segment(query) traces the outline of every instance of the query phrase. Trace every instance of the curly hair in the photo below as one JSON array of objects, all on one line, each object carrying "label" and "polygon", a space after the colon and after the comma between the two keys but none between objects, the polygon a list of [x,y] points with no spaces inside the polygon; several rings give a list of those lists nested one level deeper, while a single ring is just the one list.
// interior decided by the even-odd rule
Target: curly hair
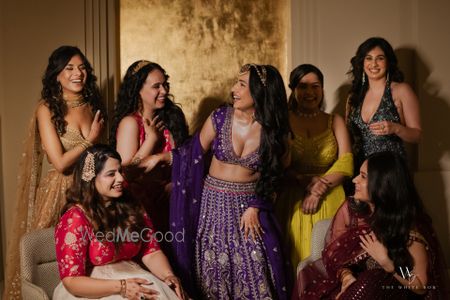
[{"label": "curly hair", "polygon": [[351,69],[346,73],[351,75],[352,79],[352,86],[350,91],[349,104],[355,109],[363,100],[368,89],[368,83],[363,84],[362,79],[362,75],[364,71],[364,60],[368,52],[377,47],[382,49],[385,55],[387,62],[387,74],[389,75],[390,81],[397,82],[403,82],[404,78],[403,74],[398,67],[398,61],[392,46],[384,38],[378,37],[371,37],[361,44],[358,48],[355,56],[351,58]]},{"label": "curly hair", "polygon": [[83,89],[83,95],[85,99],[91,107],[94,115],[97,110],[100,110],[103,118],[106,120],[106,112],[103,105],[98,87],[96,83],[97,79],[93,72],[93,68],[85,56],[80,49],[74,46],[62,46],[53,51],[53,52],[49,58],[47,67],[42,80],[43,87],[41,93],[41,97],[50,110],[52,117],[52,121],[59,135],[65,134],[67,123],[64,119],[68,109],[66,104],[62,97],[62,88],[60,83],[58,82],[57,77],[73,57],[78,55],[81,59],[85,67],[87,74],[86,82]]},{"label": "curly hair", "polygon": [[[287,98],[283,80],[278,70],[273,65],[252,65],[249,71],[249,86],[251,95],[254,101],[255,111],[255,120],[262,125],[259,153],[261,158],[260,176],[256,184],[256,191],[257,195],[267,199],[273,200],[283,171],[282,157],[287,152],[287,142],[290,131],[290,127],[288,117]],[[266,78],[264,85],[259,74],[263,74],[263,67],[266,71]]]},{"label": "curly hair", "polygon": [[[324,82],[324,77],[322,72],[316,66],[309,64],[302,64],[293,69],[290,74],[289,81],[289,88],[291,89],[291,93],[289,97],[288,104],[288,109],[291,111],[298,111],[298,102],[295,96],[295,91],[301,79],[306,75],[310,73],[314,73],[318,78],[323,90]],[[323,104],[324,106],[324,99],[322,99],[320,105],[321,109],[324,109]]]},{"label": "curly hair", "polygon": [[[83,208],[92,223],[94,229],[94,233],[101,232],[105,234],[109,232],[116,232],[119,228],[124,232],[127,228],[129,232],[140,232],[145,226],[143,217],[145,212],[140,203],[130,196],[126,189],[121,197],[114,199],[108,207],[105,206],[95,186],[96,176],[102,171],[107,160],[110,158],[116,159],[121,163],[121,158],[119,154],[108,145],[100,144],[96,144],[85,150],[81,155],[74,169],[72,186],[68,189],[66,203],[62,210],[61,215],[63,214],[71,207],[78,204]],[[95,177],[88,182],[82,179],[83,169],[88,154],[94,154],[94,161]],[[119,238],[115,249],[117,250],[122,242]]]},{"label": "curly hair", "polygon": [[[163,68],[159,64],[143,60],[139,60],[130,65],[123,79],[118,95],[115,108],[115,112],[110,137],[110,144],[115,147],[116,143],[116,131],[121,120],[126,116],[142,110],[142,101],[140,95],[141,89],[147,78],[148,74],[155,70],[159,70],[164,75],[165,81],[165,86],[168,92],[171,86],[168,81],[169,76]],[[155,111],[155,115],[158,115],[163,122],[165,126],[172,134],[177,145],[181,145],[189,135],[188,126],[184,114],[178,104],[174,103],[172,95],[167,94],[165,101],[164,107]]]},{"label": "curly hair", "polygon": [[412,176],[403,157],[392,152],[379,152],[368,157],[368,192],[370,201],[374,204],[374,211],[369,219],[369,223],[373,231],[382,244],[385,245],[388,251],[388,256],[393,260],[396,270],[400,267],[413,267],[413,260],[408,250],[410,231],[416,227],[417,220],[425,219],[431,221],[427,214],[425,213],[422,202],[415,187]]}]

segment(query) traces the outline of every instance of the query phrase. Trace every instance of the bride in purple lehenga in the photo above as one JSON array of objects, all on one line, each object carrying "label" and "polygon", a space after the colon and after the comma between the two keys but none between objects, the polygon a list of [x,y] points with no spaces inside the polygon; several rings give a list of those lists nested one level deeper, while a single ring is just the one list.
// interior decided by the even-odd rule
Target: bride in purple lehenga
[{"label": "bride in purple lehenga", "polygon": [[[233,106],[224,106],[215,110],[208,119],[199,133],[189,142],[173,150],[171,213],[170,220],[171,232],[184,232],[184,241],[173,243],[173,257],[176,261],[175,268],[187,290],[197,299],[289,299],[290,291],[287,275],[288,265],[281,246],[272,203],[283,168],[283,161],[288,159],[288,138],[289,130],[286,94],[282,78],[274,66],[249,64],[242,67],[237,80],[232,89]],[[142,166],[150,169],[158,162],[171,162],[171,155],[162,153],[142,162]],[[205,162],[209,148],[213,155],[210,166]],[[205,167],[210,169],[205,178]]]},{"label": "bride in purple lehenga", "polygon": [[300,271],[292,299],[446,299],[450,299],[446,269],[438,240],[432,227],[430,217],[425,213],[411,176],[403,159],[398,155],[388,152],[371,155],[361,166],[360,173],[354,180],[355,186],[355,196],[345,201],[336,214],[326,237],[326,246],[322,253],[322,258],[307,266]]}]

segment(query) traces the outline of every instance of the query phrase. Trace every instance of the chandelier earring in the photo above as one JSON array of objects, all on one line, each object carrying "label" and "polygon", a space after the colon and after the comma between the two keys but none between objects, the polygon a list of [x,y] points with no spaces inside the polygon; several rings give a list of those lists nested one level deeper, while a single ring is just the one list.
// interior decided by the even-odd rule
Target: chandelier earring
[{"label": "chandelier earring", "polygon": [[386,82],[390,82],[389,72],[388,71],[386,78]]},{"label": "chandelier earring", "polygon": [[366,81],[366,76],[364,70],[362,73],[362,86],[364,86]]}]

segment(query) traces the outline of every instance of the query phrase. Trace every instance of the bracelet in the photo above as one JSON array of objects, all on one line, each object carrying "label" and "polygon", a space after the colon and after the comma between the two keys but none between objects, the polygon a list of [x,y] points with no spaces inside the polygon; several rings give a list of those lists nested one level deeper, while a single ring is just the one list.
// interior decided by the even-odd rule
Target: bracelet
[{"label": "bracelet", "polygon": [[173,162],[173,154],[171,150],[169,153],[169,160],[168,165],[171,166],[172,166]]},{"label": "bracelet", "polygon": [[94,144],[92,144],[92,143],[87,140],[82,140],[84,141],[81,141],[79,145],[85,150]]},{"label": "bracelet", "polygon": [[339,276],[341,282],[343,282],[344,278],[348,275],[352,275],[353,274],[349,269],[345,268],[343,270],[342,268],[342,272],[341,270]]},{"label": "bracelet", "polygon": [[165,281],[170,277],[177,277],[172,273],[168,274],[170,275],[165,276],[163,280],[161,281]]},{"label": "bracelet", "polygon": [[126,281],[125,279],[121,279],[120,282],[121,287],[120,292],[121,297],[126,298],[126,294],[127,286]]},{"label": "bracelet", "polygon": [[135,166],[140,164],[142,160],[141,157],[137,156],[136,156],[131,160],[130,165],[131,165]]}]

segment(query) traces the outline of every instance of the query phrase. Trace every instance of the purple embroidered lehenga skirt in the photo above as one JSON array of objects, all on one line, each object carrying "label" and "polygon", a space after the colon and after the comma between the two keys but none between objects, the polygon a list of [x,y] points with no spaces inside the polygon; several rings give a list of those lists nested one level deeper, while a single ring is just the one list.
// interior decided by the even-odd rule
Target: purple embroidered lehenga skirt
[{"label": "purple embroidered lehenga skirt", "polygon": [[196,281],[202,293],[202,298],[213,299],[273,299],[274,283],[273,275],[265,250],[263,241],[258,237],[255,241],[249,236],[246,242],[243,229],[239,228],[242,215],[248,207],[248,202],[255,199],[255,182],[243,183],[229,182],[214,178],[208,175],[205,179],[200,210],[200,217],[198,223],[198,229],[195,241],[195,271]]}]

